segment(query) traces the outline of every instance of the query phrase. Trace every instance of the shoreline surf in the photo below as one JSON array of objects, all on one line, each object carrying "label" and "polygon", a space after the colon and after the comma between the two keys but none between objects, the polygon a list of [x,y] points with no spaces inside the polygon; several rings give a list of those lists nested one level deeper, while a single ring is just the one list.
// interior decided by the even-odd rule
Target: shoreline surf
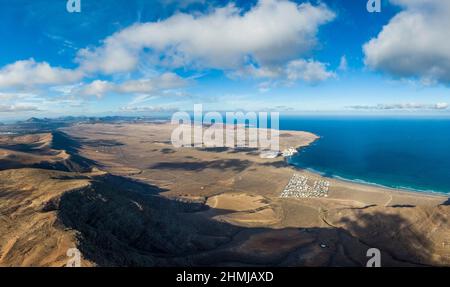
[{"label": "shoreline surf", "polygon": [[349,179],[344,177],[338,176],[326,176],[324,172],[319,171],[312,168],[303,168],[295,165],[295,164],[287,163],[296,169],[305,170],[309,172],[320,176],[324,178],[327,178],[343,182],[362,185],[379,188],[386,189],[397,192],[405,192],[417,194],[421,195],[440,196],[449,197],[450,195],[449,193],[431,190],[423,190],[415,189],[407,187],[394,187],[380,184],[359,179]]},{"label": "shoreline surf", "polygon": [[450,171],[450,154],[447,147],[450,142],[450,135],[445,132],[450,126],[450,121],[406,120],[336,119],[318,119],[294,117],[282,120],[279,130],[301,130],[311,132],[318,136],[318,139],[306,147],[298,149],[298,153],[289,160],[289,164],[300,169],[309,169],[322,176],[357,183],[397,190],[409,191],[419,193],[436,194],[450,196],[450,183],[447,179]]},{"label": "shoreline surf", "polygon": [[[361,179],[353,179],[347,178],[343,176],[335,175],[328,176],[325,172],[309,167],[303,167],[299,165],[292,161],[292,156],[286,160],[287,164],[295,169],[301,170],[305,170],[309,172],[320,176],[324,178],[328,178],[346,183],[356,184],[385,189],[395,192],[403,192],[429,196],[449,197],[450,193],[445,193],[447,192],[433,190],[415,189],[410,187],[398,186],[390,186],[379,183],[369,181]],[[298,152],[296,156],[300,156],[301,152],[303,152],[309,147],[317,143],[317,141],[324,138],[323,136],[317,135],[317,139],[312,142],[307,146],[300,147],[296,148]]]}]

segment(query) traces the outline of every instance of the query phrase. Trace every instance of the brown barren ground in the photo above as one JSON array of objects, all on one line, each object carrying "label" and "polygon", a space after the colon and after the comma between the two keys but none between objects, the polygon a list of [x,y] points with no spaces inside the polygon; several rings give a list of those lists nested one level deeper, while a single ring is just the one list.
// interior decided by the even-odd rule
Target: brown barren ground
[{"label": "brown barren ground", "polygon": [[[174,125],[159,123],[155,124],[79,124],[63,130],[62,134],[0,139],[0,146],[6,153],[21,152],[33,158],[43,153],[67,153],[67,157],[40,158],[38,169],[30,169],[27,161],[19,168],[0,171],[0,266],[63,266],[67,248],[76,247],[82,252],[84,266],[248,266],[272,265],[289,266],[364,266],[367,260],[366,253],[369,248],[381,249],[383,266],[450,266],[450,229],[449,222],[450,206],[442,204],[448,199],[442,196],[400,191],[330,179],[329,197],[304,199],[280,198],[280,194],[294,173],[305,175],[311,181],[322,178],[318,175],[288,166],[281,157],[270,159],[260,158],[256,149],[194,148],[190,147],[174,148],[169,140]],[[305,132],[281,131],[281,148],[306,146],[316,139],[315,135]],[[21,148],[11,149],[13,141],[22,142]],[[46,142],[32,150],[25,148],[42,141]],[[86,164],[96,168],[87,171]],[[0,152],[0,168],[4,163]]]}]

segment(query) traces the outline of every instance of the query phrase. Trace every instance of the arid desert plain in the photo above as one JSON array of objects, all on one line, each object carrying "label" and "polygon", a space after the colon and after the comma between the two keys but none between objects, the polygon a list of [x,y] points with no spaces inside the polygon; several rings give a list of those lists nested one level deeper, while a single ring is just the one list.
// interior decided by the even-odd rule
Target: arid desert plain
[{"label": "arid desert plain", "polygon": [[[382,266],[450,266],[450,207],[446,196],[396,190],[326,178],[288,165],[283,157],[261,158],[257,149],[173,147],[170,139],[174,126],[168,123],[79,123],[53,132],[0,136],[0,266],[64,266],[67,262],[67,249],[77,248],[82,254],[82,266],[366,266],[367,250],[374,247],[380,250]],[[327,182],[326,193],[302,197],[281,195],[293,177],[304,179],[309,187],[320,181]],[[280,131],[280,148],[308,146],[318,137],[308,132]]]}]

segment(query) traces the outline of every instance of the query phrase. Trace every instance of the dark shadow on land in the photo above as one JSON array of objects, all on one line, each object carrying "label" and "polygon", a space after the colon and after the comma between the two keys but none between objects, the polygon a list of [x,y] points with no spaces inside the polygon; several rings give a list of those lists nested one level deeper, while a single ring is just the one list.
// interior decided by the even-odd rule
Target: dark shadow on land
[{"label": "dark shadow on land", "polygon": [[392,205],[391,207],[398,208],[414,208],[415,206],[416,205],[404,204],[394,204],[396,205]]},{"label": "dark shadow on land", "polygon": [[204,147],[202,148],[197,148],[197,150],[206,152],[210,152],[219,153],[226,152],[231,154],[244,153],[248,155],[259,155],[261,151],[257,148],[247,147],[233,147],[235,148],[227,147]]},{"label": "dark shadow on land", "polygon": [[150,169],[171,170],[177,170],[198,171],[210,168],[211,169],[230,169],[236,171],[243,171],[251,165],[251,162],[247,160],[231,159],[226,159],[224,160],[205,161],[193,162],[161,162],[153,165],[149,167]]},{"label": "dark shadow on land", "polygon": [[124,144],[120,142],[115,140],[110,140],[101,139],[97,140],[85,140],[82,142],[84,146],[85,145],[91,147],[111,147],[124,146]]},{"label": "dark shadow on land", "polygon": [[[136,266],[177,265],[176,262],[170,262],[165,259],[178,255],[187,255],[207,250],[228,242],[228,238],[238,230],[234,227],[206,220],[199,216],[186,217],[186,214],[193,214],[206,208],[202,203],[188,203],[175,200],[170,200],[158,195],[166,190],[119,176],[107,175],[96,177],[91,186],[82,190],[65,194],[61,197],[58,210],[58,216],[62,224],[67,227],[80,231],[80,249],[86,257],[101,266]],[[187,258],[182,260],[181,265],[189,265]]]},{"label": "dark shadow on land", "polygon": [[258,148],[248,147],[236,147],[227,152],[231,154],[236,153],[245,153],[250,155],[254,154],[258,154],[259,156],[260,150]]},{"label": "dark shadow on land", "polygon": [[[92,167],[99,166],[98,162],[80,156],[79,152],[82,147],[82,145],[79,140],[71,137],[65,133],[60,131],[51,132],[53,137],[50,147],[45,146],[41,147],[41,144],[36,143],[12,145],[0,145],[0,147],[13,151],[19,151],[30,155],[49,156],[56,156],[61,151],[65,151],[71,156],[67,159],[64,159],[52,161],[44,161],[36,163],[24,163],[20,157],[15,155],[11,155],[6,158],[0,160],[0,170],[19,168],[37,168],[70,172],[85,172],[90,171]],[[27,155],[22,155],[20,156],[24,157]]]},{"label": "dark shadow on land", "polygon": [[284,161],[279,161],[269,162],[261,163],[260,165],[264,166],[268,166],[277,168],[281,168],[288,167],[289,165],[286,161],[282,160]]},{"label": "dark shadow on land", "polygon": [[111,147],[124,146],[124,144],[116,140],[103,139],[93,140],[81,137],[76,137],[70,136],[66,133],[62,131],[56,131],[51,134],[53,135],[52,148],[59,150],[66,150],[69,154],[78,153],[80,149],[84,146],[95,147]]},{"label": "dark shadow on land", "polygon": [[169,154],[177,152],[173,149],[169,148],[164,148],[159,151],[164,154]]},{"label": "dark shadow on land", "polygon": [[380,212],[362,213],[353,219],[343,217],[341,222],[349,232],[355,236],[358,240],[366,245],[378,248],[382,253],[386,254],[394,260],[403,263],[407,266],[411,265],[424,266],[429,265],[433,252],[431,249],[431,243],[426,235],[413,229],[410,222],[401,216],[396,214],[388,214]]},{"label": "dark shadow on land", "polygon": [[52,143],[52,148],[58,150],[66,150],[69,154],[78,153],[78,152],[82,147],[82,146],[79,140],[75,138],[73,138],[69,136],[65,133],[61,131],[57,131],[52,133],[53,138]]},{"label": "dark shadow on land", "polygon": [[202,148],[197,148],[197,150],[206,152],[210,152],[219,153],[228,151],[231,149],[228,147],[204,147]]},{"label": "dark shadow on land", "polygon": [[53,137],[51,148],[58,150],[65,150],[69,155],[70,153],[70,158],[61,162],[53,163],[41,163],[32,167],[40,168],[57,170],[66,171],[85,172],[89,171],[94,167],[99,165],[96,161],[83,157],[79,154],[82,147],[82,145],[78,139],[72,137],[61,131],[56,131],[52,133]]},{"label": "dark shadow on land", "polygon": [[23,152],[34,152],[38,150],[39,146],[38,142],[33,144],[4,144],[0,145],[1,148],[4,148],[12,151]]},{"label": "dark shadow on land", "polygon": [[[338,227],[316,228],[286,228],[282,229],[260,228],[245,228],[214,220],[207,214],[228,213],[232,211],[211,209],[200,202],[186,202],[162,197],[159,193],[166,191],[156,186],[134,181],[124,177],[107,175],[95,177],[90,187],[64,194],[61,198],[57,207],[50,207],[58,210],[59,221],[63,226],[79,231],[79,248],[85,257],[100,266],[351,266],[364,266],[368,259],[366,255],[368,248],[378,248],[382,251],[383,266],[412,266],[430,263],[430,243],[425,236],[411,229],[409,221],[397,215],[378,213],[355,213],[355,218],[345,218],[340,221]],[[271,235],[258,240],[254,239],[263,234]],[[285,244],[294,246],[290,248],[283,248]]]}]

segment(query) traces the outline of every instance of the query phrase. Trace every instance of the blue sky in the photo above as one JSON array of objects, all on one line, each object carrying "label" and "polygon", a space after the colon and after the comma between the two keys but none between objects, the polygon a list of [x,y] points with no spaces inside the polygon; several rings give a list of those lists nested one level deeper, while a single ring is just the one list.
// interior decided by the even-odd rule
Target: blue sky
[{"label": "blue sky", "polygon": [[193,104],[203,104],[205,110],[274,110],[293,113],[388,114],[393,113],[446,115],[450,101],[450,30],[450,3],[444,0],[383,0],[381,13],[367,13],[366,0],[332,1],[291,1],[263,0],[257,1],[153,0],[81,0],[82,13],[67,13],[65,0],[8,1],[0,0],[0,101],[0,119],[70,115],[148,114],[192,109]]}]

